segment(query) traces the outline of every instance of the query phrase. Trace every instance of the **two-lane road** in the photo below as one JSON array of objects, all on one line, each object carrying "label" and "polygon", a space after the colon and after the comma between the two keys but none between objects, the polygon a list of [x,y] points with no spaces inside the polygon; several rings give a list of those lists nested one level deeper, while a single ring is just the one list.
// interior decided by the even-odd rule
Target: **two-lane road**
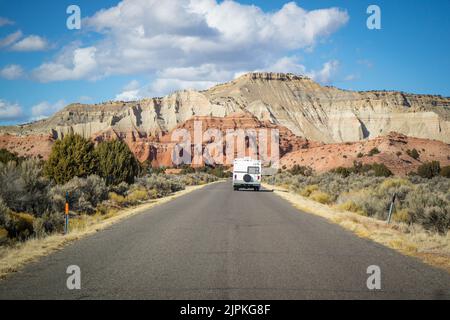
[{"label": "two-lane road", "polygon": [[[341,228],[313,215],[302,213],[271,192],[233,192],[230,182],[214,184],[130,218],[94,235],[73,243],[62,250],[43,258],[0,282],[0,299],[101,299],[105,298],[146,299],[343,299],[413,298],[450,298],[450,275],[442,271],[425,265],[415,259],[403,256],[378,244],[360,238]],[[66,270],[69,265],[77,265],[81,268],[82,290],[69,291],[66,286]],[[382,291],[371,291],[366,287],[367,268],[372,265],[380,266]]]}]

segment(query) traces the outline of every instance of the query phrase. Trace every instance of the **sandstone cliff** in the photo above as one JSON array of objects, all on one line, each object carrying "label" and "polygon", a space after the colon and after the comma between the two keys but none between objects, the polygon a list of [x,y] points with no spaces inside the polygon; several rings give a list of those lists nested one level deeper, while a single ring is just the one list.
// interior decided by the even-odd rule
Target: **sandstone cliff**
[{"label": "sandstone cliff", "polygon": [[146,99],[134,102],[110,102],[92,105],[72,104],[48,119],[27,125],[12,127],[0,127],[0,134],[27,135],[51,135],[55,140],[69,132],[79,133],[86,137],[94,136],[98,133],[109,130],[119,133],[134,132],[139,135],[152,136],[172,130],[180,124],[195,116],[223,117],[239,112],[249,112],[261,120],[267,120],[274,124],[286,127],[296,135],[311,140],[329,143],[356,141],[386,135],[392,131],[414,137],[439,140],[450,144],[450,98],[438,96],[408,94],[400,92],[375,91],[371,92],[356,92],[321,86],[307,77],[275,73],[251,73],[242,76],[228,83],[222,84],[205,91],[181,91],[162,98]]}]

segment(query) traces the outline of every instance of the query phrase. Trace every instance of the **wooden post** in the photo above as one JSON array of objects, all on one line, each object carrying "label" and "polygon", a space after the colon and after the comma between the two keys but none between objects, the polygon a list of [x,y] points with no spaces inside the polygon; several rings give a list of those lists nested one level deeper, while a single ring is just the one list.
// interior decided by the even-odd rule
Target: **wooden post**
[{"label": "wooden post", "polygon": [[65,212],[65,222],[64,231],[66,235],[68,234],[69,230],[69,196],[67,191],[66,195]]},{"label": "wooden post", "polygon": [[391,222],[392,215],[395,207],[395,202],[397,195],[398,194],[394,193],[391,203],[388,216],[388,220],[387,223],[390,224]]}]

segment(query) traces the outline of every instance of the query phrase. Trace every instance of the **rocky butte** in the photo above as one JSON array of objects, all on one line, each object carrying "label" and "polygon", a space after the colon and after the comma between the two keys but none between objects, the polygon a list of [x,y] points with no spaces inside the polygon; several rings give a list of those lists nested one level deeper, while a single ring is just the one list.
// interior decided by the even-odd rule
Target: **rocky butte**
[{"label": "rocky butte", "polygon": [[[17,126],[0,127],[0,147],[28,156],[48,156],[53,141],[69,133],[77,133],[96,140],[119,138],[127,142],[140,161],[149,161],[154,165],[170,165],[170,154],[173,143],[170,139],[171,130],[188,125],[194,119],[204,121],[204,128],[217,126],[221,129],[233,127],[280,128],[282,162],[286,168],[295,164],[307,164],[319,171],[327,170],[337,165],[351,165],[358,154],[373,146],[381,146],[380,155],[371,159],[361,158],[366,161],[376,160],[401,173],[415,169],[421,162],[405,155],[405,151],[417,145],[423,155],[422,159],[438,159],[444,164],[450,162],[450,97],[413,94],[391,91],[379,91],[357,92],[322,86],[307,77],[290,74],[261,72],[246,74],[230,82],[221,84],[204,91],[179,91],[165,97],[152,98],[131,102],[115,101],[91,105],[73,103],[51,117],[34,123]],[[334,150],[342,150],[342,158],[327,159],[327,154]],[[391,144],[405,146],[394,149]]]}]

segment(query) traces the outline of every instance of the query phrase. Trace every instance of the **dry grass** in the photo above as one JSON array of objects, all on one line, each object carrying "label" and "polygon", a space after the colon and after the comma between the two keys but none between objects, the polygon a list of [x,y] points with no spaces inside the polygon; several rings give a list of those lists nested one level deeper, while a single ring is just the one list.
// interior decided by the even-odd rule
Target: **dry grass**
[{"label": "dry grass", "polygon": [[285,188],[263,184],[267,189],[274,189],[275,193],[284,199],[290,202],[297,208],[303,211],[323,217],[351,231],[360,237],[371,239],[371,240],[393,249],[403,254],[419,258],[426,263],[446,270],[450,273],[450,232],[446,235],[441,235],[427,231],[421,227],[417,225],[410,226],[400,222],[395,222],[389,225],[383,221],[359,215],[359,214],[343,210],[344,206],[336,206],[332,207],[322,204],[289,191]]},{"label": "dry grass", "polygon": [[62,248],[69,243],[104,229],[122,220],[143,212],[158,205],[165,203],[205,186],[206,184],[196,186],[187,186],[185,190],[180,191],[166,197],[149,201],[150,202],[132,208],[109,211],[106,215],[96,214],[92,216],[82,216],[72,219],[70,223],[70,232],[67,236],[60,234],[56,234],[41,238],[34,238],[13,246],[5,247],[0,247],[0,279],[5,277],[9,273],[15,272],[28,263]]}]

